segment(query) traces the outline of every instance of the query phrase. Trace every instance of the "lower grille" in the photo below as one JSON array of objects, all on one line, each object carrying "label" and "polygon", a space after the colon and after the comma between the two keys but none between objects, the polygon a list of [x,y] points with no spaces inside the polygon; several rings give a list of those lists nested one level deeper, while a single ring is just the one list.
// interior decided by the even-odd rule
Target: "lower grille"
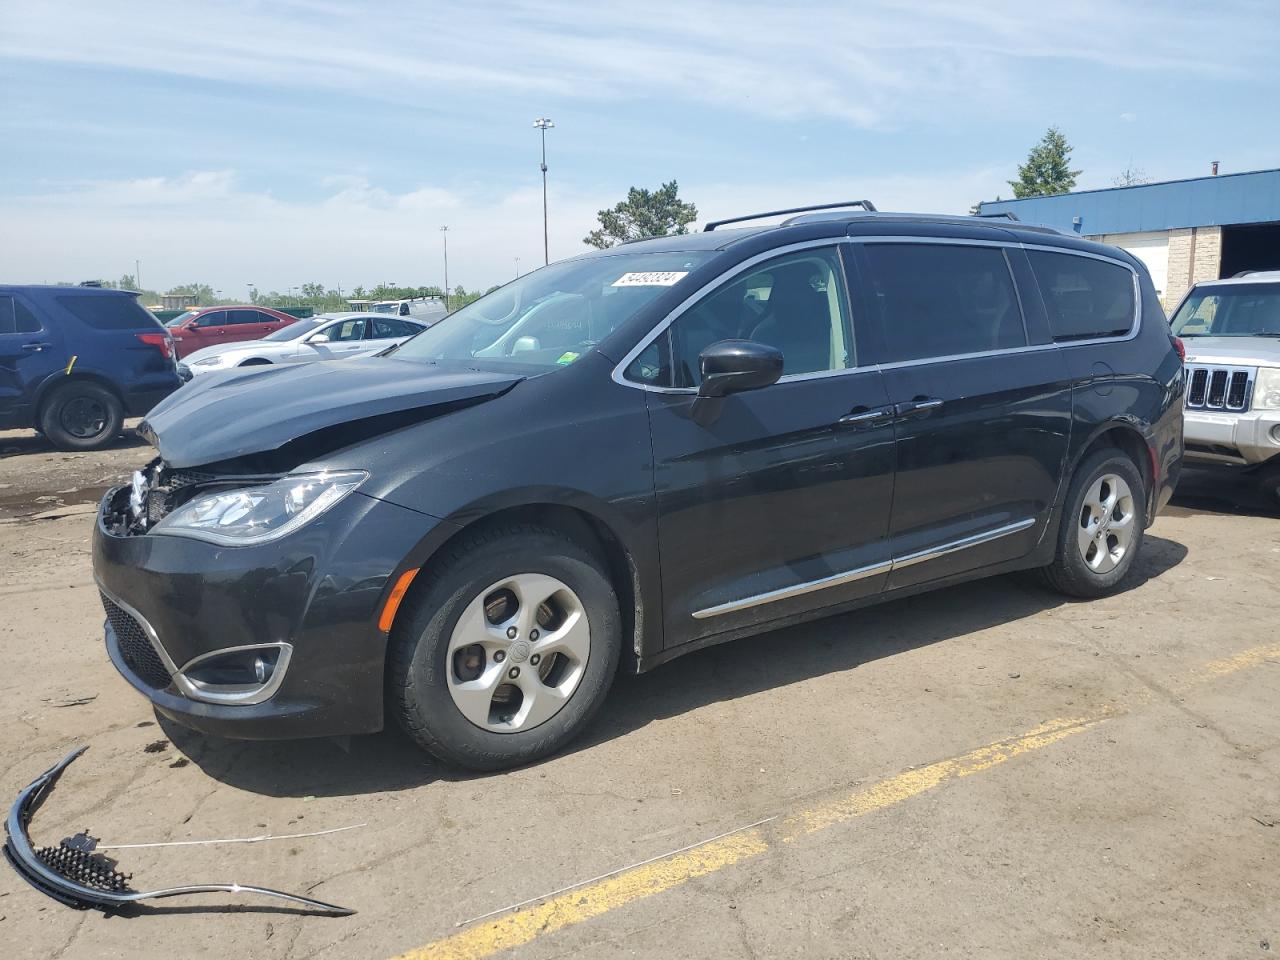
[{"label": "lower grille", "polygon": [[1255,370],[1251,368],[1200,365],[1188,364],[1185,369],[1186,388],[1184,405],[1189,409],[1201,409],[1243,412],[1249,409]]},{"label": "lower grille", "polygon": [[116,637],[122,659],[134,674],[146,684],[155,689],[162,689],[169,686],[171,679],[168,671],[151,643],[146,631],[136,618],[100,591],[100,596],[108,620]]}]

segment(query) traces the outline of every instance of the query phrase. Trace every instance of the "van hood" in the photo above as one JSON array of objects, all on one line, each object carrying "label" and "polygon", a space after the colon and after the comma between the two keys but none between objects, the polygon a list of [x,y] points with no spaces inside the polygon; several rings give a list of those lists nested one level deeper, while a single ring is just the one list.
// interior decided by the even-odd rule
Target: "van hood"
[{"label": "van hood", "polygon": [[194,467],[276,450],[290,442],[330,428],[357,421],[371,420],[369,436],[378,435],[378,417],[389,417],[388,430],[405,424],[403,418],[389,415],[421,411],[424,419],[445,405],[482,401],[503,394],[525,378],[519,374],[483,371],[463,363],[443,364],[374,357],[298,365],[254,366],[206,374],[184,386],[154,407],[137,430],[172,468]]},{"label": "van hood", "polygon": [[1256,366],[1280,366],[1280,335],[1262,335],[1258,336],[1230,336],[1224,337],[1202,336],[1188,336],[1183,338],[1187,362],[1219,362],[1229,364]]}]

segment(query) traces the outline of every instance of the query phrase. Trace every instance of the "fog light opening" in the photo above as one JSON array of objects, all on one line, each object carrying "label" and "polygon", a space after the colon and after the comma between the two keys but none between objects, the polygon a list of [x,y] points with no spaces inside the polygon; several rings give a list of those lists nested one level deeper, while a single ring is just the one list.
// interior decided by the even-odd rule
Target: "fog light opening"
[{"label": "fog light opening", "polygon": [[259,703],[271,696],[280,685],[291,653],[291,645],[282,643],[235,648],[213,652],[196,658],[183,667],[176,680],[180,689],[190,698],[211,702]]},{"label": "fog light opening", "polygon": [[1270,436],[1273,443],[1280,444],[1280,424],[1276,424],[1271,427],[1270,432]]}]

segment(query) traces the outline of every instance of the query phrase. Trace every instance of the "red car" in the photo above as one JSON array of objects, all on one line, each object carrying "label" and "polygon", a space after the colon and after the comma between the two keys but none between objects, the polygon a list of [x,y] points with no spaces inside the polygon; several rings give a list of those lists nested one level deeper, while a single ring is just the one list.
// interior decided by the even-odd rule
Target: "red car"
[{"label": "red car", "polygon": [[166,326],[173,339],[176,355],[181,358],[210,345],[261,339],[287,325],[296,322],[298,318],[269,308],[244,305],[201,308],[184,313],[167,322]]}]

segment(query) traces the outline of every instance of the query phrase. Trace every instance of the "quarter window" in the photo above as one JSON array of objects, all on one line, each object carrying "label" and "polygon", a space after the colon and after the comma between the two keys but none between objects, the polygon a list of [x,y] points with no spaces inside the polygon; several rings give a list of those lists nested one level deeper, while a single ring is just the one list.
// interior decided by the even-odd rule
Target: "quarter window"
[{"label": "quarter window", "polygon": [[153,315],[139,305],[135,297],[112,294],[77,294],[56,297],[58,303],[86,325],[97,330],[122,330],[153,329],[158,323]]},{"label": "quarter window", "polygon": [[418,331],[419,327],[391,318],[378,317],[371,318],[372,326],[371,339],[386,339],[410,336]]},{"label": "quarter window", "polygon": [[977,353],[1026,346],[1027,338],[1018,298],[1003,249],[997,247],[954,244],[881,243],[863,246],[870,274],[865,286],[870,316],[868,333],[883,363]]},{"label": "quarter window", "polygon": [[1030,250],[1028,255],[1046,306],[1051,331],[1055,342],[1126,335],[1133,326],[1135,315],[1134,273],[1120,265],[1089,257]]},{"label": "quarter window", "polygon": [[[727,283],[685,312],[673,324],[670,331],[673,374],[677,388],[697,386],[700,381],[699,355],[709,345],[727,339],[749,339],[779,348],[784,355],[784,376],[849,368],[854,362],[840,262],[835,249],[819,249],[783,256],[764,263]],[[651,347],[629,368],[628,375],[642,382],[657,383],[664,375],[661,350]]]}]

